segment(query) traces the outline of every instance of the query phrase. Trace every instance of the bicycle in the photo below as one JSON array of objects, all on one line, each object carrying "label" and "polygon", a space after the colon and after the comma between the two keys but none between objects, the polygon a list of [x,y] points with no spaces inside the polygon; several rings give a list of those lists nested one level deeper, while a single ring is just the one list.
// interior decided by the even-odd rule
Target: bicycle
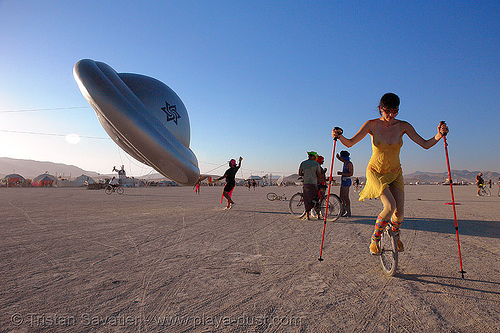
[{"label": "bicycle", "polygon": [[287,198],[286,197],[284,193],[282,196],[276,194],[276,193],[271,192],[267,194],[267,198],[269,201],[273,201],[277,200],[282,201],[286,201]]},{"label": "bicycle", "polygon": [[[328,212],[327,221],[332,222],[336,221],[341,215],[342,206],[340,198],[335,194],[330,194],[328,202]],[[290,213],[294,216],[301,216],[304,212],[303,192],[298,192],[292,196],[289,203],[289,207]],[[314,209],[320,212],[325,217],[326,203],[326,195],[320,195],[320,200],[316,201]]]},{"label": "bicycle", "polygon": [[389,222],[382,233],[380,241],[380,248],[381,250],[380,259],[383,271],[390,276],[394,276],[396,272],[398,263],[398,253],[397,240],[394,233],[392,229],[392,224]]},{"label": "bicycle", "polygon": [[117,186],[107,185],[105,189],[105,193],[108,195],[110,195],[114,192],[115,192],[120,195],[124,193],[124,190],[122,186]]},{"label": "bicycle", "polygon": [[[481,184],[479,188],[479,195],[482,196],[491,196],[491,192],[490,191],[486,186],[485,184]],[[500,193],[499,191],[499,195],[500,197]]]}]

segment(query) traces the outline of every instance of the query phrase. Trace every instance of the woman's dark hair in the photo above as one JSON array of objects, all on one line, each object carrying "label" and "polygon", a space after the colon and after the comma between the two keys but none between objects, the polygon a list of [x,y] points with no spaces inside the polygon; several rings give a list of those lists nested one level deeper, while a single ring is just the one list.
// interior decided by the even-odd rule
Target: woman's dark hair
[{"label": "woman's dark hair", "polygon": [[382,116],[382,112],[380,110],[381,106],[389,109],[395,109],[399,107],[400,103],[400,99],[396,94],[392,93],[387,93],[382,96],[382,97],[379,104],[379,112]]}]

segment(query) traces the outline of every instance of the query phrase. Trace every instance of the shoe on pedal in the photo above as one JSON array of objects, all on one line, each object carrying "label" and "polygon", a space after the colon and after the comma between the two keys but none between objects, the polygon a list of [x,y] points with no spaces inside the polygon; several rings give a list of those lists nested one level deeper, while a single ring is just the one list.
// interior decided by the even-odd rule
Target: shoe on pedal
[{"label": "shoe on pedal", "polygon": [[380,241],[376,241],[372,239],[371,242],[369,249],[370,249],[370,253],[373,255],[380,255],[381,253],[380,245]]}]

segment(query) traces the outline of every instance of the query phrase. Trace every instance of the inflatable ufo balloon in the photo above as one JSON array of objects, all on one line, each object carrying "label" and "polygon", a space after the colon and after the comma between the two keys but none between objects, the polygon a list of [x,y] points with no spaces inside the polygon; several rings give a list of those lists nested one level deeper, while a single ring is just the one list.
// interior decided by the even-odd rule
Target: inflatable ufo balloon
[{"label": "inflatable ufo balloon", "polygon": [[107,133],[115,142],[120,147],[137,160],[152,167],[161,174],[181,184],[188,185],[194,184],[200,175],[196,156],[189,147],[190,141],[190,125],[187,111],[183,103],[176,93],[166,85],[156,79],[142,75],[127,73],[118,73],[105,63],[85,59],[80,61],[74,66],[73,73],[80,90],[86,99],[94,109],[99,121]]}]

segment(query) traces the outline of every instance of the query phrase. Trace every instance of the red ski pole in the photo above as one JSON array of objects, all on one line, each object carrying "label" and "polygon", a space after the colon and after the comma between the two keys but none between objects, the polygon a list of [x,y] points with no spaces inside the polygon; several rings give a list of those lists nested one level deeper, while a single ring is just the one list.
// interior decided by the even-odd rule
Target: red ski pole
[{"label": "red ski pole", "polygon": [[[327,220],[329,203],[329,199],[331,187],[332,177],[333,168],[335,155],[336,146],[337,138],[334,138],[334,142],[333,147],[331,164],[330,171],[329,183],[328,188],[327,198],[324,217],[324,224],[321,244],[319,261],[323,261],[322,254],[325,233]],[[344,133],[343,132],[341,128],[337,127],[333,128],[336,130],[340,130],[340,134]]]},{"label": "red ski pole", "polygon": [[[448,171],[450,187],[451,191],[451,196],[453,209],[455,224],[456,234],[457,238],[458,250],[460,266],[460,272],[462,276],[463,279],[464,277],[464,273],[466,273],[463,269],[462,262],[460,245],[458,227],[455,203],[453,189],[453,181],[452,181],[450,165],[448,154],[447,143],[446,138],[446,134],[443,134],[444,145]],[[441,120],[440,125],[444,125],[446,121],[442,121]]]}]

